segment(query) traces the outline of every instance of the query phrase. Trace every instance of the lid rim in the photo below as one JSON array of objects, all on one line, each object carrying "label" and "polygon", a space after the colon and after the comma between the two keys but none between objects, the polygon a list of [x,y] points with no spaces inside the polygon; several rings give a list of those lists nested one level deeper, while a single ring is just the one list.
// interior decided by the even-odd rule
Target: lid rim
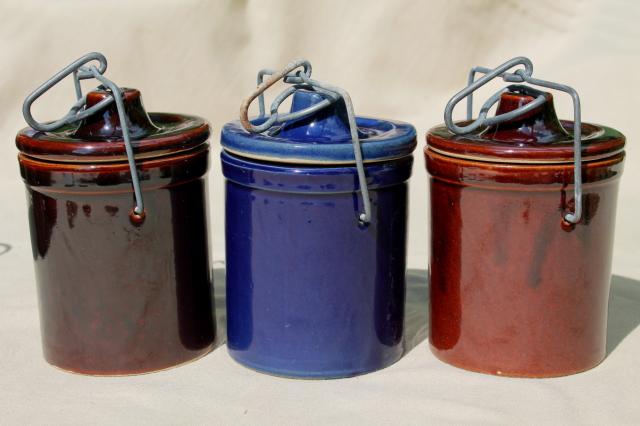
[{"label": "lid rim", "polygon": [[[52,163],[79,164],[115,164],[128,162],[128,157],[126,155],[118,155],[88,156],[45,154],[35,154],[21,151],[20,154],[32,159]],[[148,152],[134,152],[134,162],[183,154],[197,149],[208,144],[207,139],[198,144],[181,147],[177,149],[156,150]]]},{"label": "lid rim", "polygon": [[[300,141],[275,137],[263,134],[254,134],[247,131],[241,126],[239,121],[232,121],[224,125],[221,131],[220,142],[223,149],[237,155],[261,160],[288,163],[313,164],[355,164],[354,146],[350,140],[331,143],[324,141]],[[385,126],[389,129],[374,137],[360,140],[360,145],[365,163],[383,161],[411,155],[417,145],[417,136],[415,128],[408,123],[392,120],[382,120],[359,116],[355,118],[360,129],[374,128],[373,123],[378,127]]]},{"label": "lid rim", "polygon": [[[491,157],[473,156],[451,152],[435,148],[431,146],[426,146],[424,149],[425,153],[431,151],[437,154],[450,158],[492,164],[515,165],[573,165],[574,159],[572,158],[564,160],[553,158],[546,160],[532,160],[517,158],[509,158],[503,159],[499,157]],[[597,155],[586,157],[582,157],[582,162],[598,161],[614,157],[624,152],[624,147],[616,151],[611,151],[601,155]]]},{"label": "lid rim", "polygon": [[[431,149],[441,154],[456,158],[469,158],[475,161],[498,163],[529,164],[556,164],[573,163],[574,157],[573,138],[561,143],[518,145],[499,140],[484,138],[476,133],[459,136],[448,130],[445,125],[441,124],[430,129],[426,135],[426,148]],[[610,127],[591,123],[582,123],[582,161],[588,161],[615,156],[625,150],[626,138],[622,133]],[[570,131],[573,127],[573,121],[561,120],[562,126]],[[464,119],[456,123],[465,124]]]},{"label": "lid rim", "polygon": [[[267,162],[279,163],[293,166],[298,165],[302,166],[307,165],[348,166],[357,164],[356,163],[355,159],[341,161],[329,159],[323,160],[311,160],[301,157],[288,157],[262,156],[254,154],[223,147],[223,151],[231,155],[249,160],[253,160]],[[412,156],[412,151],[411,153],[381,158],[363,159],[363,164],[371,164],[395,160],[407,157]],[[416,143],[414,147],[418,144]]]},{"label": "lid rim", "polygon": [[[65,162],[120,161],[120,157],[126,159],[125,142],[121,139],[78,139],[62,136],[58,138],[50,133],[37,131],[29,127],[19,130],[15,140],[16,146],[21,153],[29,156],[42,158],[47,157],[51,160]],[[161,126],[165,125],[163,131],[141,139],[132,140],[132,147],[137,158],[142,155],[146,158],[168,155],[193,148],[206,142],[210,136],[210,127],[207,121],[200,117],[182,114],[164,113],[150,113],[149,115]]]},{"label": "lid rim", "polygon": [[[53,172],[92,173],[115,172],[130,173],[130,169],[127,161],[107,162],[92,162],[88,161],[72,162],[50,161],[46,159],[34,157],[21,152],[18,156],[19,163],[35,169],[43,169]],[[158,157],[136,158],[136,165],[139,170],[146,170],[172,164],[177,161],[196,156],[206,152],[208,156],[210,146],[206,143],[190,149],[178,152],[174,155],[167,155]]]}]

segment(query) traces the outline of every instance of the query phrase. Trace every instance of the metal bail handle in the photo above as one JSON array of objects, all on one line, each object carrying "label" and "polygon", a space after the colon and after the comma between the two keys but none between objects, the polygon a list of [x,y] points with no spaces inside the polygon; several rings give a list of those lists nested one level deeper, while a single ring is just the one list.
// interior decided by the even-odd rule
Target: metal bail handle
[{"label": "metal bail handle", "polygon": [[[493,69],[482,67],[475,67],[470,70],[467,87],[456,94],[450,99],[445,108],[444,119],[447,128],[454,133],[460,135],[472,132],[479,128],[508,121],[523,115],[545,103],[545,97],[541,95],[531,102],[507,113],[488,118],[487,115],[492,106],[498,101],[507,88],[500,89],[485,102],[481,108],[477,119],[465,126],[458,126],[453,122],[452,114],[455,107],[462,99],[467,98],[467,120],[472,121],[473,105],[473,92],[495,78],[500,77],[506,82],[513,83],[526,83],[564,92],[570,95],[573,101],[574,117],[574,192],[575,204],[573,213],[568,213],[563,217],[568,223],[577,224],[582,218],[582,176],[581,163],[582,159],[581,144],[581,112],[579,96],[575,90],[569,86],[532,77],[533,65],[527,57],[516,57]],[[483,73],[485,75],[475,81],[475,73]],[[507,71],[519,65],[525,66],[512,72]]]},{"label": "metal bail handle", "polygon": [[[141,223],[145,216],[143,199],[126,117],[121,88],[103,75],[107,68],[107,60],[101,53],[93,52],[87,54],[76,60],[55,74],[25,98],[23,105],[23,115],[26,121],[33,129],[43,132],[54,131],[72,123],[77,122],[100,111],[115,101],[121,125],[124,143],[130,170],[136,205],[133,210],[132,222]],[[42,123],[35,120],[31,112],[31,106],[37,99],[70,74],[73,74],[74,83],[77,100],[66,115],[59,119],[51,122]],[[82,92],[80,81],[92,78],[98,80],[102,85],[111,91],[111,96],[86,109],[86,96]],[[99,67],[87,64],[93,61],[99,61]]]},{"label": "metal bail handle", "polygon": [[[371,219],[371,205],[364,166],[361,148],[353,105],[348,92],[341,88],[311,79],[312,66],[308,60],[298,59],[291,62],[281,70],[277,72],[269,69],[260,70],[257,79],[257,88],[242,103],[240,109],[240,122],[245,129],[252,133],[263,133],[275,125],[291,120],[307,117],[341,99],[345,102],[351,138],[354,148],[354,154],[364,209],[364,212],[359,215],[359,220],[367,225]],[[280,114],[278,110],[280,106],[286,99],[297,91],[306,89],[314,91],[324,96],[324,100],[302,110],[289,113]],[[280,80],[291,85],[281,92],[272,102],[269,115],[265,115],[264,92]],[[267,118],[264,122],[258,125],[253,125],[248,117],[248,109],[250,105],[257,97],[259,100],[260,118]],[[294,73],[299,68],[303,69]],[[264,76],[269,76],[265,81]]]}]

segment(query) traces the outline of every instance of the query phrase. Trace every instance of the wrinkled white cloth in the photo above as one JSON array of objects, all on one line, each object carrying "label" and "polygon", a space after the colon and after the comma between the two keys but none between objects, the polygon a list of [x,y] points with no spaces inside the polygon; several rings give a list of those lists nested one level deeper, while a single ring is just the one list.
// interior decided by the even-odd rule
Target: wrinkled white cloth
[{"label": "wrinkled white cloth", "polygon": [[[640,248],[639,195],[640,165],[637,70],[640,63],[640,4],[632,1],[427,1],[214,1],[66,1],[2,0],[0,4],[0,137],[0,191],[3,203],[0,219],[0,424],[220,424],[422,424],[427,423],[640,424]],[[411,269],[407,297],[407,355],[388,369],[356,378],[326,381],[289,380],[258,374],[233,363],[223,345],[206,357],[182,367],[154,374],[119,378],[95,378],[64,373],[47,365],[41,357],[37,304],[23,184],[20,179],[13,140],[18,129],[25,126],[21,113],[22,100],[30,91],[67,63],[89,51],[102,51],[109,59],[108,77],[121,85],[141,89],[147,110],[190,113],[208,118],[213,127],[212,165],[209,179],[212,248],[216,266],[217,313],[223,329],[223,181],[220,172],[217,139],[222,124],[237,117],[241,100],[253,89],[258,68],[279,68],[295,57],[307,57],[314,66],[314,77],[349,90],[358,114],[410,121],[418,129],[419,143],[411,186],[409,258]],[[439,362],[428,350],[427,327],[428,191],[422,151],[426,129],[441,122],[446,101],[465,84],[468,69],[476,65],[495,66],[519,54],[532,58],[535,76],[572,85],[581,94],[584,120],[610,125],[628,135],[626,170],[621,183],[613,266],[614,271],[608,333],[608,357],[598,368],[572,377],[539,380],[513,379],[466,372]],[[73,101],[72,83],[68,80],[33,106],[39,120],[62,117]],[[558,93],[555,104],[561,117],[571,117],[571,101]],[[477,103],[498,87],[497,82],[476,96]],[[461,105],[455,116],[465,114]]]}]

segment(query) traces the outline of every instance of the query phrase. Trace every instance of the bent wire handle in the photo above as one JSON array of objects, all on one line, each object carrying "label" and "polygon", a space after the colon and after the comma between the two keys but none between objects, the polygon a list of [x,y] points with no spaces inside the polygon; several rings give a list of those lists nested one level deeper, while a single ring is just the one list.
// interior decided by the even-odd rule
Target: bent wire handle
[{"label": "bent wire handle", "polygon": [[[310,75],[312,67],[308,60],[298,59],[291,62],[281,70],[273,73],[269,70],[261,70],[258,75],[259,86],[249,96],[242,101],[240,109],[240,122],[245,129],[253,133],[259,133],[266,130],[276,123],[278,117],[277,113],[270,115],[268,120],[259,126],[253,126],[248,117],[248,110],[251,103],[258,97],[260,97],[261,111],[261,116],[264,116],[264,101],[263,94],[266,90],[298,68],[303,67],[304,72]],[[270,75],[265,81],[261,81],[264,75]]]},{"label": "bent wire handle", "polygon": [[[487,126],[511,120],[518,117],[543,104],[545,100],[543,95],[538,96],[535,100],[510,112],[493,117],[487,118],[488,110],[500,99],[500,95],[507,89],[502,89],[490,97],[483,105],[476,120],[466,126],[456,126],[452,119],[453,110],[459,101],[467,97],[467,120],[471,120],[473,109],[472,100],[473,92],[495,78],[500,77],[506,82],[526,83],[564,92],[570,95],[573,101],[574,117],[573,131],[574,135],[574,194],[575,204],[573,213],[568,213],[563,217],[568,223],[577,224],[582,218],[582,176],[581,163],[582,159],[581,144],[581,109],[579,96],[577,92],[569,86],[532,77],[533,65],[527,57],[516,57],[493,69],[482,67],[475,67],[470,70],[468,81],[468,86],[459,92],[450,99],[445,108],[445,124],[454,133],[460,135],[469,133],[483,126]],[[524,65],[524,69],[519,69],[512,73],[506,71],[518,65]],[[481,73],[485,75],[474,82],[476,73]]]},{"label": "bent wire handle", "polygon": [[[508,81],[515,82],[523,82],[524,78],[520,73],[530,76],[533,70],[533,65],[529,59],[522,57],[516,57],[493,69],[486,69],[478,67],[474,68],[470,73],[470,80],[468,86],[459,92],[450,99],[445,108],[444,119],[447,126],[450,130],[456,134],[464,134],[469,133],[485,125],[489,125],[496,124],[507,121],[526,113],[542,105],[545,101],[545,97],[541,95],[533,101],[514,110],[508,113],[489,118],[486,117],[491,108],[500,98],[505,89],[502,89],[495,93],[484,103],[476,120],[465,126],[459,126],[454,123],[452,117],[453,111],[455,107],[462,99],[467,98],[467,119],[471,120],[470,114],[472,111],[472,96],[473,92],[495,78],[500,76],[504,79],[507,74],[506,71],[518,65],[524,65],[524,70],[517,70]],[[474,82],[472,79],[476,72],[483,72],[486,71],[485,75]]]},{"label": "bent wire handle", "polygon": [[[83,119],[102,109],[114,101],[113,98],[107,98],[90,108],[83,110],[84,100],[80,85],[80,80],[94,78],[94,75],[87,70],[84,66],[90,62],[95,61],[99,61],[99,68],[97,68],[99,74],[103,74],[107,68],[107,61],[103,54],[93,52],[85,55],[68,65],[46,81],[25,98],[22,109],[25,120],[29,126],[36,130],[44,132],[55,130],[63,126]],[[74,74],[74,83],[77,101],[66,115],[60,119],[46,123],[41,123],[35,120],[31,112],[32,104],[42,95],[65,78],[70,74]]]},{"label": "bent wire handle", "polygon": [[[280,106],[287,98],[298,90],[304,88],[304,84],[310,85],[303,80],[302,75],[310,78],[311,72],[311,65],[307,61],[309,68],[303,73],[288,73],[282,77],[283,82],[294,85],[287,88],[277,96],[273,101],[270,108],[270,114],[267,120],[260,125],[252,127],[254,132],[262,132],[277,124],[287,121],[307,117],[337,101],[339,97],[336,93],[325,90],[319,87],[313,87],[314,90],[322,94],[326,97],[321,101],[308,107],[298,111],[281,114],[279,111]],[[258,94],[259,110],[259,118],[265,118],[264,93],[264,89]],[[265,75],[270,75],[275,74],[275,71],[267,69],[259,70],[257,81],[259,87],[261,84]]]},{"label": "bent wire handle", "polygon": [[[313,89],[325,95],[325,99],[302,110],[282,114],[278,111],[281,104],[290,96],[306,84],[302,76],[310,77],[312,68],[310,63],[305,60],[301,59],[292,61],[287,67],[279,72],[267,69],[260,70],[257,77],[258,87],[245,101],[241,107],[241,122],[244,128],[249,131],[255,133],[260,133],[266,131],[274,125],[282,123],[286,121],[307,117],[324,108],[340,98],[335,93],[316,87]],[[259,102],[260,118],[265,118],[264,92],[280,79],[292,85],[279,94],[273,101],[270,108],[270,114],[264,122],[258,125],[253,125],[248,118],[248,109],[252,101],[257,97]],[[299,67],[304,67],[303,72],[290,73]],[[271,76],[267,81],[262,82],[265,75]]]},{"label": "bent wire handle", "polygon": [[[266,75],[270,76],[276,73],[276,71],[271,69],[263,69],[258,72],[257,79],[257,86],[263,85],[264,76]],[[298,84],[303,81],[295,73],[291,73],[291,72],[283,76],[283,82],[293,84]],[[262,90],[258,96],[259,110],[259,117],[265,117],[265,113],[264,92],[267,90]],[[305,60],[297,60],[303,62],[300,66],[307,67],[302,71],[309,77],[310,77],[312,70],[311,64]]]},{"label": "bent wire handle", "polygon": [[306,84],[330,92],[336,93],[343,99],[346,108],[351,137],[354,148],[354,155],[356,163],[360,189],[362,193],[364,212],[360,216],[360,220],[364,223],[369,223],[371,218],[371,206],[365,172],[361,146],[359,139],[355,113],[352,101],[347,91],[339,87],[326,84],[311,79],[302,74],[300,76]]},{"label": "bent wire handle", "polygon": [[[275,125],[290,120],[297,119],[309,116],[342,98],[346,107],[351,138],[354,148],[354,155],[360,188],[363,202],[364,212],[359,215],[359,220],[363,223],[369,223],[371,219],[371,204],[361,148],[353,104],[349,95],[344,89],[326,84],[310,78],[312,70],[310,62],[304,59],[298,59],[291,62],[281,70],[277,72],[267,69],[259,71],[257,79],[258,87],[247,98],[242,101],[240,109],[240,122],[245,129],[252,133],[261,133]],[[282,102],[298,90],[307,88],[324,95],[324,100],[306,108],[298,111],[283,114],[279,114],[278,110]],[[292,85],[276,96],[271,105],[269,115],[265,116],[264,92],[280,80]],[[248,117],[248,110],[250,105],[257,97],[259,100],[260,118],[268,117],[264,122],[256,126],[251,123]],[[291,73],[299,67],[303,67],[302,71]],[[263,81],[265,75],[270,76]]]},{"label": "bent wire handle", "polygon": [[574,138],[574,200],[575,198],[574,212],[565,214],[565,220],[570,223],[576,224],[581,220],[583,204],[582,195],[582,170],[581,165],[582,157],[581,134],[581,108],[579,95],[574,89],[566,85],[534,78],[531,77],[525,80],[531,84],[564,92],[570,95],[572,99],[574,112],[574,124],[573,128]]},{"label": "bent wire handle", "polygon": [[[139,222],[144,219],[144,206],[138,173],[136,167],[134,154],[131,142],[121,89],[112,81],[103,76],[107,68],[107,61],[103,54],[93,52],[85,55],[73,62],[51,77],[25,98],[23,105],[23,113],[25,120],[33,129],[44,132],[58,129],[64,126],[81,120],[101,110],[115,101],[122,130],[127,159],[130,170],[136,205],[132,211],[137,217],[136,221]],[[70,74],[73,74],[77,101],[65,116],[58,120],[46,123],[41,123],[35,120],[30,112],[33,102]],[[80,80],[93,78],[98,80],[112,92],[111,96],[104,99],[91,107],[83,109],[86,105],[86,98],[82,93]],[[90,62],[96,60],[100,63],[99,69],[93,65],[85,66]]]},{"label": "bent wire handle", "polygon": [[121,89],[113,82],[102,75],[96,67],[91,67],[90,69],[94,77],[104,85],[111,90],[115,100],[121,126],[126,153],[132,179],[132,183],[136,204],[134,208],[134,213],[140,216],[144,214],[144,203],[137,171],[133,149],[131,143],[124,103]]}]

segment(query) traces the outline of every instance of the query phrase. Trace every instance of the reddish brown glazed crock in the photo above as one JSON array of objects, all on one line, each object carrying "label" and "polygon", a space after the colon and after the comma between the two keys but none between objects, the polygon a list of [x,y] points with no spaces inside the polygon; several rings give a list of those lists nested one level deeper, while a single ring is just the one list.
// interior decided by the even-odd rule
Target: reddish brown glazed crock
[{"label": "reddish brown glazed crock", "polygon": [[[118,115],[114,102],[99,115],[90,117],[77,126],[54,133],[43,133],[28,129],[21,130],[16,138],[21,174],[26,184],[33,252],[38,290],[44,358],[57,367],[79,373],[99,375],[118,375],[144,373],[176,366],[204,355],[214,347],[215,331],[208,243],[206,189],[209,127],[201,118],[171,114],[147,114],[143,109],[139,92],[128,88],[124,96],[145,204],[144,216],[132,215],[134,199]],[[87,95],[87,105],[91,106],[110,94],[98,90]]]},{"label": "reddish brown glazed crock", "polygon": [[[583,217],[577,225],[566,224],[563,216],[573,209],[572,122],[557,121],[550,96],[548,102],[526,116],[470,135],[456,136],[442,125],[428,131],[425,152],[428,170],[431,176],[430,344],[435,355],[443,361],[462,368],[491,374],[527,377],[546,377],[567,375],[592,368],[605,358],[607,313],[618,184],[623,166],[625,137],[618,132],[603,126],[583,124]],[[534,99],[526,91],[503,94],[497,113],[502,114]]]}]

